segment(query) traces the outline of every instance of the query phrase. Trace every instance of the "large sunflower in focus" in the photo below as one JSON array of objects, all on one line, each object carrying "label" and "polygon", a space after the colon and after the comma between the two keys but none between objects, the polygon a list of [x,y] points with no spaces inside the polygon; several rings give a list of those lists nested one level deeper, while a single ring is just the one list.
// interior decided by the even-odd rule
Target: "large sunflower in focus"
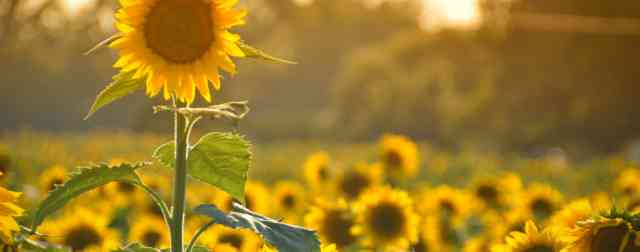
[{"label": "large sunflower in focus", "polygon": [[220,89],[219,68],[233,75],[237,69],[229,56],[244,57],[244,53],[235,43],[240,40],[239,36],[228,31],[231,27],[244,24],[245,11],[232,10],[238,0],[119,0],[122,6],[116,14],[116,27],[122,35],[109,45],[119,50],[120,57],[114,66],[124,72],[136,71],[132,78],[146,78],[146,88],[148,96],[154,96],[163,91],[164,98],[168,99],[173,95],[183,102],[190,103],[195,99],[196,88],[205,100],[211,101],[209,81],[213,83],[214,88]]},{"label": "large sunflower in focus", "polygon": [[618,218],[610,218],[600,216],[578,223],[578,227],[571,231],[569,238],[569,245],[566,251],[569,252],[607,252],[611,251],[618,252],[631,252],[640,251],[640,246],[638,232],[633,229],[631,223]]},{"label": "large sunflower in focus", "polygon": [[364,193],[354,205],[354,209],[357,215],[356,225],[351,230],[354,235],[363,237],[365,246],[372,246],[378,248],[399,249],[397,250],[408,249],[410,245],[418,241],[418,233],[419,217],[413,209],[412,201],[406,192],[392,189],[388,187],[377,187],[371,189]]}]

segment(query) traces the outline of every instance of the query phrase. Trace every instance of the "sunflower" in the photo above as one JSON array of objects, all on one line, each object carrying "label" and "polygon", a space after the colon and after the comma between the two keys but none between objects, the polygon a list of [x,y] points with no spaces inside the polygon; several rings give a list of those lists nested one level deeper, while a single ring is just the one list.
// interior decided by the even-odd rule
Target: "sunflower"
[{"label": "sunflower", "polygon": [[5,187],[0,187],[0,244],[12,244],[13,242],[12,233],[20,229],[17,223],[14,218],[19,216],[23,214],[23,209],[17,206],[16,203],[21,194],[20,193],[11,191],[4,188]]},{"label": "sunflower", "polygon": [[569,244],[567,248],[567,252],[607,252],[612,251],[617,252],[621,251],[628,252],[640,251],[640,246],[638,232],[633,229],[631,223],[618,218],[610,218],[601,216],[597,216],[585,221],[578,223],[577,228],[573,229],[568,237]]},{"label": "sunflower", "polygon": [[103,196],[110,201],[114,206],[118,207],[122,207],[139,204],[145,202],[146,194],[141,189],[134,185],[126,182],[116,181],[117,182],[112,182],[104,186],[103,191]]},{"label": "sunflower", "polygon": [[264,215],[270,215],[271,207],[268,195],[269,195],[269,190],[262,183],[255,181],[248,181],[246,185],[245,198],[245,206],[254,212],[258,212]]},{"label": "sunflower", "polygon": [[494,246],[492,249],[493,252],[561,252],[565,245],[556,234],[548,229],[540,230],[538,228],[532,221],[528,221],[525,225],[525,232],[512,232],[506,239],[506,245]]},{"label": "sunflower", "polygon": [[551,217],[549,222],[554,228],[558,228],[562,231],[567,231],[575,228],[577,223],[581,221],[585,221],[591,217],[595,211],[592,209],[591,205],[587,199],[578,199],[580,200],[575,200],[569,203]]},{"label": "sunflower", "polygon": [[[337,246],[335,244],[331,244],[329,245],[322,245],[321,248],[320,252],[338,252]],[[261,252],[277,252],[277,249],[271,247],[267,245],[264,245],[260,251]]]},{"label": "sunflower", "polygon": [[455,221],[452,219],[445,216],[433,215],[423,216],[421,227],[424,238],[429,247],[430,251],[448,252],[453,251],[457,251],[456,248],[462,240],[461,233],[462,226],[464,223],[459,221]]},{"label": "sunflower", "polygon": [[385,134],[380,141],[381,155],[381,160],[386,172],[391,176],[396,178],[409,177],[414,177],[418,172],[418,149],[416,144],[407,137],[398,135]]},{"label": "sunflower", "polygon": [[66,170],[63,166],[59,165],[54,166],[45,170],[40,177],[39,181],[40,189],[43,193],[47,193],[55,188],[56,185],[61,185],[66,179]]},{"label": "sunflower", "polygon": [[466,241],[462,251],[465,252],[483,252],[490,251],[491,246],[492,247],[493,243],[492,239],[489,238],[484,236],[479,236],[481,237],[475,237]]},{"label": "sunflower", "polygon": [[168,247],[170,244],[170,236],[165,223],[163,219],[160,217],[149,215],[145,216],[141,216],[134,219],[129,232],[129,241],[137,241],[149,247],[164,248]]},{"label": "sunflower", "polygon": [[508,173],[498,177],[486,177],[476,178],[472,185],[471,190],[476,198],[478,198],[482,203],[482,208],[499,209],[507,207],[513,203],[512,201],[513,195],[519,193],[522,188],[522,183],[519,175]]},{"label": "sunflower", "polygon": [[317,200],[317,203],[304,218],[306,226],[318,231],[320,238],[323,243],[332,244],[336,244],[337,247],[342,248],[348,247],[356,243],[356,238],[350,231],[355,223],[355,218],[345,200],[339,199],[340,200],[330,202],[325,200]]},{"label": "sunflower", "polygon": [[204,233],[200,241],[206,246],[215,251],[215,247],[225,244],[231,246],[240,252],[254,252],[259,250],[259,248],[263,246],[263,242],[259,236],[248,230],[244,229],[234,229],[219,225],[218,224]]},{"label": "sunflower", "polygon": [[464,191],[445,185],[441,185],[433,189],[424,191],[420,195],[420,203],[417,207],[418,211],[423,215],[435,215],[442,216],[446,218],[452,218],[457,221],[468,217],[473,209],[475,204],[472,197]]},{"label": "sunflower", "polygon": [[70,248],[74,251],[95,252],[109,251],[118,247],[119,239],[118,231],[109,228],[109,221],[105,215],[97,215],[87,209],[78,207],[69,209],[63,216],[53,220],[46,221],[39,230],[42,233],[47,235],[47,240],[54,243],[61,244]]},{"label": "sunflower", "polygon": [[4,148],[0,148],[0,178],[4,178],[8,173],[10,169],[11,163],[11,159],[8,153],[7,153],[2,149]]},{"label": "sunflower", "polygon": [[330,158],[327,152],[317,152],[309,156],[305,161],[303,166],[304,172],[304,176],[308,184],[309,184],[315,188],[318,188],[324,185],[329,181],[330,177],[330,168],[329,170]]},{"label": "sunflower", "polygon": [[122,7],[116,14],[116,26],[122,35],[109,45],[119,50],[120,57],[114,66],[124,72],[136,71],[132,78],[146,78],[146,88],[148,96],[156,96],[162,89],[164,98],[168,99],[174,94],[181,102],[192,103],[195,98],[196,88],[206,101],[211,102],[211,95],[209,89],[209,80],[213,83],[214,88],[220,89],[219,69],[235,75],[236,68],[230,57],[245,57],[244,52],[235,44],[241,37],[228,31],[232,27],[244,24],[245,11],[232,10],[238,0],[120,0]]},{"label": "sunflower", "polygon": [[353,207],[356,214],[356,224],[351,230],[352,234],[363,237],[363,243],[367,246],[373,246],[378,248],[393,249],[405,249],[409,248],[410,244],[417,242],[418,238],[418,232],[419,216],[414,212],[412,200],[406,192],[392,189],[389,187],[375,187],[363,193]]},{"label": "sunflower", "polygon": [[625,169],[619,174],[614,183],[614,189],[616,192],[626,196],[631,196],[636,194],[640,192],[640,170],[632,168]]},{"label": "sunflower", "polygon": [[544,221],[560,208],[563,202],[563,197],[562,193],[548,185],[539,183],[532,183],[523,194],[522,200],[518,202],[521,211],[527,211],[538,221]]},{"label": "sunflower", "polygon": [[339,194],[348,199],[355,199],[359,197],[361,193],[370,188],[377,186],[381,183],[383,170],[381,164],[373,164],[359,163],[342,172],[335,183],[335,187]]},{"label": "sunflower", "polygon": [[304,210],[305,204],[305,191],[303,186],[296,182],[290,181],[279,181],[275,186],[274,193],[275,207],[277,211],[276,213],[290,222],[297,222],[296,220],[299,214]]}]

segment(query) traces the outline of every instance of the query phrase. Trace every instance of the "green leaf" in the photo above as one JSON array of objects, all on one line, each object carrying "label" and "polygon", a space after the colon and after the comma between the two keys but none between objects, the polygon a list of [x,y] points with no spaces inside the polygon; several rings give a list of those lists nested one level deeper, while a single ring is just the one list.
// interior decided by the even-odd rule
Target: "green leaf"
[{"label": "green leaf", "polygon": [[161,252],[161,250],[154,248],[151,247],[147,247],[138,243],[132,243],[122,248],[115,250],[111,251],[114,252]]},{"label": "green leaf", "polygon": [[267,242],[271,245],[277,248],[279,252],[297,252],[301,251],[316,252],[320,252],[320,242],[315,232],[305,228],[284,223],[269,218],[255,213],[245,208],[241,204],[234,203],[232,212],[226,214],[213,205],[207,204],[196,207],[193,212],[196,214],[208,216],[214,220],[219,224],[233,228],[242,228],[249,229],[258,234]]},{"label": "green leaf", "polygon": [[242,50],[246,57],[252,58],[280,63],[285,64],[297,64],[297,62],[292,61],[272,56],[259,49],[258,49],[247,44],[242,41],[239,41],[235,44]]},{"label": "green leaf", "polygon": [[135,73],[135,70],[131,70],[133,71],[119,73],[113,77],[113,81],[104,89],[99,93],[96,99],[90,109],[87,115],[84,119],[86,120],[92,116],[96,112],[103,107],[109,104],[142,88],[145,86],[145,78],[134,79],[132,78]]},{"label": "green leaf", "polygon": [[[226,133],[211,133],[204,136],[191,148],[188,160],[188,174],[194,178],[217,187],[225,191],[238,201],[244,202],[244,189],[248,171],[250,166],[252,155],[250,151],[250,143],[242,137],[238,135]],[[162,163],[168,167],[175,167],[175,144],[171,142],[163,145],[157,148],[153,155],[157,159]]]},{"label": "green leaf", "polygon": [[38,206],[33,215],[33,220],[31,228],[34,232],[46,217],[62,207],[71,200],[81,194],[111,182],[117,181],[135,184],[142,184],[135,170],[149,164],[143,162],[134,164],[125,163],[115,166],[110,166],[106,164],[95,165],[90,167],[80,167],[78,170],[71,174],[69,180],[63,184],[58,186],[49,193],[44,201]]}]

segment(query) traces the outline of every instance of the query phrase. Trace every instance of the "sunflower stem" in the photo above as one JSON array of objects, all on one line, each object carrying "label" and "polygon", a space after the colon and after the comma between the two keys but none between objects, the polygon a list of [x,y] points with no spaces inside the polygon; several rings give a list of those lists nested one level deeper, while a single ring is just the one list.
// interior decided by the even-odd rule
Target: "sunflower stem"
[{"label": "sunflower stem", "polygon": [[183,244],[184,226],[184,218],[186,195],[187,173],[188,143],[188,139],[191,127],[187,127],[188,123],[186,118],[177,112],[175,114],[175,127],[176,163],[173,190],[173,204],[171,228],[171,252],[183,252],[184,248]]}]

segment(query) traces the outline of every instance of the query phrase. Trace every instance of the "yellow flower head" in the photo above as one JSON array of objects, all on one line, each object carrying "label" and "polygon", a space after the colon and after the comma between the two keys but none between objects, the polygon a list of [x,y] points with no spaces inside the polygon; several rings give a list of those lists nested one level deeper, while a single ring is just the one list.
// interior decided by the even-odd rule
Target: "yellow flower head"
[{"label": "yellow flower head", "polygon": [[418,238],[418,231],[419,217],[415,212],[413,208],[413,202],[406,192],[392,189],[388,187],[377,187],[369,190],[362,194],[353,207],[357,216],[356,224],[351,230],[354,235],[362,237],[365,246],[373,246],[378,248],[397,249],[405,249],[409,248],[410,244],[417,242]]},{"label": "yellow flower head", "polygon": [[45,194],[54,189],[56,185],[61,185],[66,179],[66,169],[62,166],[56,165],[44,171],[40,177],[39,181],[41,193],[42,192]]},{"label": "yellow flower head", "polygon": [[85,208],[77,207],[66,210],[64,215],[56,219],[45,221],[38,231],[47,235],[48,241],[56,244],[60,244],[73,249],[73,251],[96,252],[109,251],[118,247],[119,243],[119,236],[117,231],[109,227],[109,220],[106,215],[97,214]]},{"label": "yellow flower head", "polygon": [[333,244],[341,248],[347,247],[354,244],[356,241],[356,237],[351,233],[351,229],[355,223],[355,217],[352,213],[347,203],[342,198],[337,201],[317,200],[316,204],[305,217],[305,222],[306,226],[317,231],[322,243]]},{"label": "yellow flower head", "polygon": [[520,211],[527,211],[539,221],[544,221],[557,211],[561,206],[563,204],[564,198],[561,192],[546,184],[536,183],[532,183],[523,194],[522,198],[518,201],[519,205]]},{"label": "yellow flower head", "polygon": [[625,252],[640,251],[640,244],[639,233],[633,229],[631,224],[624,220],[616,218],[609,218],[598,216],[579,223],[577,228],[573,229],[566,239],[569,243],[566,252],[606,252],[610,251],[619,252]]},{"label": "yellow flower head", "polygon": [[540,231],[533,221],[528,221],[525,226],[525,232],[512,232],[506,239],[506,245],[496,246],[492,248],[492,252],[561,252],[565,245],[555,233],[547,229]]},{"label": "yellow flower head", "polygon": [[381,159],[385,169],[389,175],[397,178],[404,177],[412,177],[418,174],[418,149],[416,144],[407,137],[398,135],[387,134],[382,137],[381,142]]},{"label": "yellow flower head", "polygon": [[513,204],[513,195],[520,193],[522,189],[522,183],[520,178],[517,174],[507,173],[509,174],[504,174],[498,177],[481,177],[475,179],[471,189],[475,197],[481,201],[484,208],[498,209],[507,207]]},{"label": "yellow flower head", "polygon": [[116,13],[116,26],[122,36],[109,45],[119,50],[120,57],[114,66],[124,72],[135,72],[133,78],[146,78],[146,88],[148,96],[154,96],[163,91],[164,98],[168,99],[173,95],[183,102],[191,103],[195,98],[196,88],[205,100],[210,101],[209,80],[213,83],[214,88],[220,89],[219,68],[233,75],[237,70],[229,56],[240,57],[246,56],[236,44],[240,37],[228,31],[232,27],[244,24],[245,11],[232,10],[238,0],[119,0],[122,6]]},{"label": "yellow flower head", "polygon": [[297,222],[297,218],[300,213],[304,210],[306,200],[304,187],[300,184],[296,182],[292,181],[280,181],[275,185],[274,194],[275,206],[277,211],[276,214],[284,218],[289,222]]},{"label": "yellow flower head", "polygon": [[631,196],[639,192],[640,192],[640,170],[635,168],[627,168],[620,173],[616,179],[614,183],[614,189],[616,192],[626,196]]},{"label": "yellow flower head", "polygon": [[317,188],[325,184],[330,178],[330,172],[329,168],[330,158],[327,152],[318,152],[309,156],[304,163],[303,167],[304,171],[304,176],[307,182],[312,186]]},{"label": "yellow flower head", "polygon": [[359,163],[343,171],[339,176],[335,184],[336,189],[340,195],[348,199],[355,199],[359,197],[361,193],[368,189],[379,185],[384,177],[382,176],[383,170],[381,164],[373,164]]},{"label": "yellow flower head", "polygon": [[592,209],[591,205],[587,199],[580,199],[571,202],[565,206],[559,211],[550,218],[550,223],[554,228],[558,228],[562,232],[570,230],[576,227],[577,223],[584,221],[592,217],[595,211]]},{"label": "yellow flower head", "polygon": [[214,227],[205,232],[200,241],[206,246],[215,251],[219,250],[222,251],[226,251],[219,247],[224,245],[233,247],[235,251],[244,252],[254,252],[259,250],[264,245],[260,237],[247,229],[234,229],[219,225],[215,225]]},{"label": "yellow flower head", "polygon": [[446,185],[442,185],[433,189],[424,191],[420,195],[420,202],[417,208],[420,213],[424,215],[435,215],[453,219],[457,221],[468,217],[473,209],[474,205],[476,205],[472,197],[463,190],[456,189]]},{"label": "yellow flower head", "polygon": [[19,207],[15,204],[21,194],[17,192],[15,192],[8,190],[3,187],[0,187],[0,241],[5,244],[10,244],[13,242],[12,233],[20,229],[17,223],[14,218],[19,216],[23,214],[23,209]]},{"label": "yellow flower head", "polygon": [[152,215],[148,215],[146,216],[140,216],[135,218],[132,222],[131,228],[129,232],[129,241],[135,241],[140,242],[146,246],[158,248],[167,248],[170,244],[170,237],[163,219],[160,217]]}]

